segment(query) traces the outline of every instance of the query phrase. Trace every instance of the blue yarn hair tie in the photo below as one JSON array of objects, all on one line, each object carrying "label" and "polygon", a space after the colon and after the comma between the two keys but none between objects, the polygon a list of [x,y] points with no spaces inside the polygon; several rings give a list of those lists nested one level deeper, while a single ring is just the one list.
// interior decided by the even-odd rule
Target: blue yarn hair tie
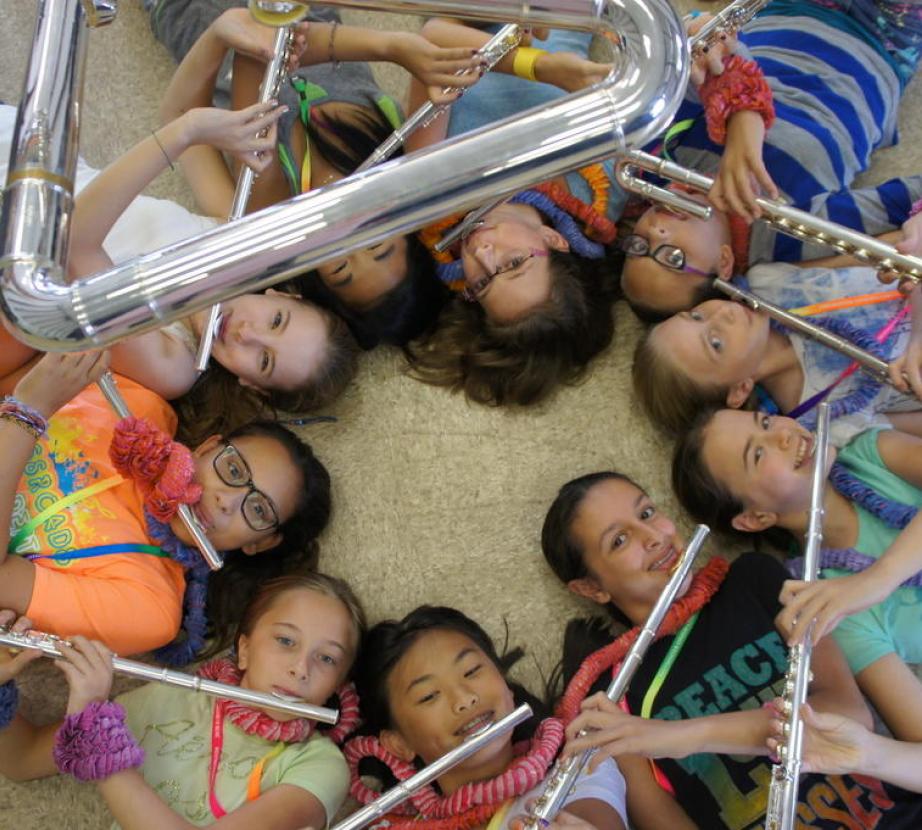
[{"label": "blue yarn hair tie", "polygon": [[166,523],[161,522],[146,512],[148,532],[173,559],[186,570],[186,587],[183,600],[183,617],[182,628],[186,637],[180,638],[154,651],[157,661],[177,666],[185,665],[193,661],[205,646],[207,586],[210,570],[198,550],[181,542]]},{"label": "blue yarn hair tie", "polygon": [[6,728],[12,721],[15,715],[18,705],[19,696],[17,687],[14,680],[10,679],[7,683],[0,685],[0,730]]},{"label": "blue yarn hair tie", "polygon": [[[588,259],[602,259],[605,254],[605,246],[591,240],[582,232],[574,218],[555,203],[551,198],[537,190],[525,190],[512,197],[509,201],[516,204],[523,204],[533,207],[549,219],[560,234],[567,240],[571,252]],[[446,284],[462,281],[464,277],[462,261],[459,259],[449,263],[443,263],[437,266],[437,272],[440,280]]]}]

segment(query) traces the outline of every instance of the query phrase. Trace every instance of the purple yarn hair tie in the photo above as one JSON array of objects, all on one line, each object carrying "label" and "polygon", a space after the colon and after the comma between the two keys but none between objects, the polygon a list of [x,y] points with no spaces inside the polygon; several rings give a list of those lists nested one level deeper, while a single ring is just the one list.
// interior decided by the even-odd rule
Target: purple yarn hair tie
[{"label": "purple yarn hair tie", "polygon": [[6,728],[12,721],[15,715],[18,705],[19,696],[17,686],[13,680],[9,680],[8,682],[0,686],[0,729]]},{"label": "purple yarn hair tie", "polygon": [[67,716],[55,736],[53,751],[54,760],[59,771],[84,782],[102,780],[126,769],[139,767],[143,763],[144,753],[125,724],[125,711],[120,704],[108,701],[90,703],[80,713]]},{"label": "purple yarn hair tie", "polygon": [[[863,554],[853,548],[829,548],[821,550],[819,569],[831,568],[849,571],[853,573],[862,572],[878,561],[875,557]],[[791,576],[796,579],[802,579],[804,570],[804,557],[799,557],[785,562],[785,567]],[[918,572],[903,582],[900,587],[922,587],[922,572]]]}]

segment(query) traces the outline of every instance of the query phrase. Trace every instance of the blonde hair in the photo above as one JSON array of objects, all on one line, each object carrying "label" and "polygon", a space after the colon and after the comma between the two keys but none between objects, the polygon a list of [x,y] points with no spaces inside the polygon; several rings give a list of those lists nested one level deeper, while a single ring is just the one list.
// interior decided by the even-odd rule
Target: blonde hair
[{"label": "blonde hair", "polygon": [[704,409],[725,406],[729,388],[725,386],[697,383],[683,370],[678,359],[655,345],[654,336],[659,326],[655,326],[641,339],[635,350],[632,368],[632,376],[635,392],[647,416],[655,423],[671,435],[676,436],[687,430],[699,412]]}]

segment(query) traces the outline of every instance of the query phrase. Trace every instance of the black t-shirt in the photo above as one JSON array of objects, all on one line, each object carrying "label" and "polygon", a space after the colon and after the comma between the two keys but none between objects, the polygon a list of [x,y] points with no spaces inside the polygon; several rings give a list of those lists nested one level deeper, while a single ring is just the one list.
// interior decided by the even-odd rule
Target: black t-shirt
[{"label": "black t-shirt", "polygon": [[[652,703],[651,717],[674,720],[757,708],[780,694],[787,665],[787,650],[773,622],[780,609],[778,597],[786,572],[773,557],[753,553],[741,556],[731,565],[724,582],[702,611]],[[699,754],[677,760],[663,759],[656,761],[674,788],[677,801],[700,828],[740,830],[763,827],[772,763],[764,756]],[[922,798],[866,777],[805,775],[801,779],[798,827],[896,830],[922,827]],[[651,645],[626,694],[631,713],[640,715],[643,698],[675,638],[669,635]],[[596,687],[604,690],[611,678],[607,675]],[[598,645],[589,642],[586,653]]]}]

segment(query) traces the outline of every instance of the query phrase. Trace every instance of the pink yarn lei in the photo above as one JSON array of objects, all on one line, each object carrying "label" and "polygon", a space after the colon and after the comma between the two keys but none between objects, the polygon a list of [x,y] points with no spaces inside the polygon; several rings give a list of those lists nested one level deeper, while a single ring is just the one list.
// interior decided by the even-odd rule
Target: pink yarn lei
[{"label": "pink yarn lei", "polygon": [[[287,721],[278,721],[270,715],[245,704],[224,700],[225,716],[235,726],[249,735],[257,735],[268,741],[280,741],[288,743],[297,743],[307,740],[313,732],[316,722],[306,718],[298,718]],[[340,715],[337,725],[324,735],[336,743],[340,743],[359,726],[359,698],[354,686],[350,681],[337,691]],[[216,658],[200,666],[197,673],[204,678],[239,687],[242,673],[235,663],[227,658]]]},{"label": "pink yarn lei", "polygon": [[[425,819],[453,817],[481,805],[499,805],[532,789],[543,781],[563,742],[564,730],[562,722],[554,717],[541,722],[530,744],[517,745],[515,749],[519,757],[501,774],[489,780],[472,782],[463,786],[450,796],[440,796],[431,784],[410,796],[409,803],[396,808],[394,812],[404,815],[416,814]],[[361,736],[349,741],[343,749],[350,771],[350,794],[362,804],[367,804],[379,797],[380,793],[364,784],[359,773],[359,764],[365,757],[375,757],[387,765],[399,781],[407,780],[418,771],[412,764],[402,760],[388,751],[372,736]]]}]

